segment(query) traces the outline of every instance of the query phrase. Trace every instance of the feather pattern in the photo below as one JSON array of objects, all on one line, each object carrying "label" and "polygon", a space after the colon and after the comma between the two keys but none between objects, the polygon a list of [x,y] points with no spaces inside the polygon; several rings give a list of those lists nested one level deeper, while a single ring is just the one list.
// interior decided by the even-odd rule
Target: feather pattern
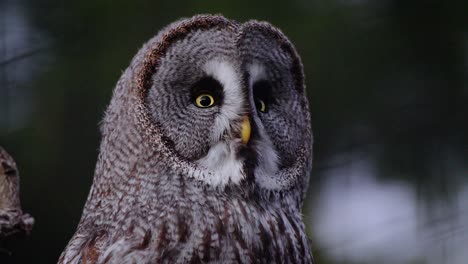
[{"label": "feather pattern", "polygon": [[[59,263],[313,263],[301,213],[301,209],[309,177],[312,140],[307,98],[305,92],[301,61],[292,45],[280,31],[268,24],[254,21],[243,24],[218,16],[203,15],[178,21],[170,25],[143,46],[119,80],[101,125],[102,139],[94,180],[77,230],[59,259]],[[216,79],[223,87],[224,98],[220,97],[220,105],[204,110],[191,104],[190,84],[205,76]],[[251,83],[247,80],[249,69],[254,69],[258,78],[270,78],[274,84],[271,92],[279,97],[276,103],[271,105],[271,118],[255,111]],[[240,118],[249,114],[253,127],[251,142],[246,147],[236,139]],[[288,135],[282,132],[275,124],[287,124]]]}]

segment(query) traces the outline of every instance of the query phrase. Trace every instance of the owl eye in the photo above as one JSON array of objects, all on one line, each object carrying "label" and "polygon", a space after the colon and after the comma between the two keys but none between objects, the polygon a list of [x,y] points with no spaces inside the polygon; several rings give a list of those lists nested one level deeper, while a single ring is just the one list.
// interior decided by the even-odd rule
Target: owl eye
[{"label": "owl eye", "polygon": [[207,108],[212,107],[216,105],[221,105],[223,101],[223,88],[220,82],[209,76],[207,76],[202,78],[192,85],[191,90],[191,95],[192,101],[197,107],[202,108]]},{"label": "owl eye", "polygon": [[197,106],[201,108],[205,108],[213,106],[215,101],[213,97],[214,96],[212,96],[208,94],[202,94],[197,97],[196,96],[195,102]]},{"label": "owl eye", "polygon": [[261,112],[265,113],[266,111],[266,105],[264,101],[260,99],[256,99],[255,101],[257,109]]},{"label": "owl eye", "polygon": [[256,107],[259,112],[266,113],[268,110],[268,106],[271,105],[272,101],[272,88],[270,82],[269,82],[265,80],[263,80],[256,82],[253,86],[253,91],[255,102]]}]

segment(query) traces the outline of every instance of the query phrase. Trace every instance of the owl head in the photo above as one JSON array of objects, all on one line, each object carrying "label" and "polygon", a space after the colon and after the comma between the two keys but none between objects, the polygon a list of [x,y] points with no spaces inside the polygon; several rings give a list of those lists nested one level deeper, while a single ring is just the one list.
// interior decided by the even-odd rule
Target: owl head
[{"label": "owl head", "polygon": [[119,81],[102,126],[104,137],[117,137],[121,134],[138,134],[142,140],[130,149],[138,149],[140,144],[148,144],[150,150],[166,167],[179,172],[189,181],[196,181],[207,188],[220,190],[235,186],[252,186],[265,194],[282,193],[295,188],[300,201],[307,184],[311,161],[311,147],[312,141],[308,102],[305,92],[303,69],[300,59],[292,44],[280,31],[268,23],[253,21],[241,24],[220,16],[202,15],[174,22],[143,46]]}]

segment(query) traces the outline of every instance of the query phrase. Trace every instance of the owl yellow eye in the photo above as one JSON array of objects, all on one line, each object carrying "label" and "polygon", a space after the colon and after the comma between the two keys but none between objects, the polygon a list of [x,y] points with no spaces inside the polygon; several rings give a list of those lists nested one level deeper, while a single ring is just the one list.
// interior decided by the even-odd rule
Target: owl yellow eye
[{"label": "owl yellow eye", "polygon": [[270,82],[266,80],[260,80],[253,84],[253,94],[255,101],[255,105],[258,111],[264,113],[268,112],[268,106],[272,105],[273,100],[272,93],[272,88]]},{"label": "owl yellow eye", "polygon": [[213,96],[212,96],[208,94],[200,94],[195,100],[196,105],[201,108],[205,108],[213,106],[214,102],[215,102]]},{"label": "owl yellow eye", "polygon": [[257,104],[257,109],[261,112],[265,113],[266,111],[266,105],[264,101],[260,99],[258,99],[256,100]]}]

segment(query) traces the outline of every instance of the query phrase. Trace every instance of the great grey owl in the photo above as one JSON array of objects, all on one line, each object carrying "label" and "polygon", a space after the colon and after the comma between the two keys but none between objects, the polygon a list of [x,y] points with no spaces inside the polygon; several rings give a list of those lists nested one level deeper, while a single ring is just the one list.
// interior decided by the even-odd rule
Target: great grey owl
[{"label": "great grey owl", "polygon": [[218,16],[200,15],[172,23],[144,45],[134,58],[119,80],[101,126],[102,140],[93,184],[76,232],[60,257],[59,263],[313,263],[302,219],[301,210],[310,172],[312,139],[309,113],[301,61],[289,40],[277,29],[265,22],[250,21],[243,24]]}]

